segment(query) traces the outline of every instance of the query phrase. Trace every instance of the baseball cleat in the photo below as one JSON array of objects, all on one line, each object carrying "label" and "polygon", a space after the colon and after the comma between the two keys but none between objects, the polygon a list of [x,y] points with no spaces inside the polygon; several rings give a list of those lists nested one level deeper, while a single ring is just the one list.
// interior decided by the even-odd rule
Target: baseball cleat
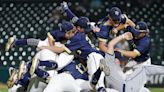
[{"label": "baseball cleat", "polygon": [[9,50],[13,45],[15,38],[14,37],[10,37],[8,40],[7,45],[6,43],[5,51],[9,51]]},{"label": "baseball cleat", "polygon": [[110,75],[110,70],[107,64],[109,64],[103,59],[101,59],[100,62],[100,68],[103,72],[104,70],[105,75],[108,76]]},{"label": "baseball cleat", "polygon": [[13,87],[13,86],[17,80],[17,70],[15,69],[14,68],[11,72],[11,74],[7,82],[7,86],[10,88]]},{"label": "baseball cleat", "polygon": [[23,74],[25,70],[26,72],[26,65],[25,61],[21,61],[19,65],[18,75],[18,79],[22,79],[21,78]]},{"label": "baseball cleat", "polygon": [[50,46],[54,44],[55,43],[55,39],[53,37],[50,33],[49,31],[47,34],[47,35]]},{"label": "baseball cleat", "polygon": [[32,62],[32,64],[30,70],[30,75],[32,76],[34,73],[37,67],[38,67],[39,61],[36,57],[33,57]]}]

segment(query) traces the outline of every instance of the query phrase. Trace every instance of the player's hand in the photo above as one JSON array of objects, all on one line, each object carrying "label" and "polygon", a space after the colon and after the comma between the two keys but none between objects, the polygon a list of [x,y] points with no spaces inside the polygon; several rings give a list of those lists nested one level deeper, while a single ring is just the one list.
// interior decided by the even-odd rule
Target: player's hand
[{"label": "player's hand", "polygon": [[92,28],[93,32],[96,32],[94,33],[99,32],[100,32],[100,28],[96,26]]},{"label": "player's hand", "polygon": [[14,83],[14,81],[13,80],[9,80],[7,81],[7,85],[9,88],[13,87]]},{"label": "player's hand", "polygon": [[63,10],[67,10],[68,9],[68,5],[67,2],[63,1],[65,2],[61,3],[61,6]]},{"label": "player's hand", "polygon": [[132,33],[128,32],[127,32],[122,35],[123,39],[129,40],[133,39]]},{"label": "player's hand", "polygon": [[113,34],[117,34],[118,32],[119,31],[115,28],[113,28],[112,31]]}]

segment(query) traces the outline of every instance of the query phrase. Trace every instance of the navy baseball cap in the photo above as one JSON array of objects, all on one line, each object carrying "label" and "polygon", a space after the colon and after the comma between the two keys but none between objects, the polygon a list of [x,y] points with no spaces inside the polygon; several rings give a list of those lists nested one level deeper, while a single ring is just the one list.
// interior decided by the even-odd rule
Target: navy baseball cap
[{"label": "navy baseball cap", "polygon": [[66,21],[62,21],[60,28],[62,32],[66,32],[71,30],[75,27],[74,26],[71,22]]},{"label": "navy baseball cap", "polygon": [[80,26],[80,27],[85,29],[86,32],[91,31],[90,22],[88,18],[86,17],[80,17],[76,23],[76,25]]},{"label": "navy baseball cap", "polygon": [[108,14],[111,18],[113,21],[121,21],[121,17],[122,13],[120,9],[117,7],[112,7],[109,12]]},{"label": "navy baseball cap", "polygon": [[148,27],[146,23],[142,21],[138,22],[137,22],[135,29],[136,27],[137,31],[142,32],[149,32],[149,31]]},{"label": "navy baseball cap", "polygon": [[136,30],[135,28],[131,26],[127,26],[127,30],[132,33],[133,36],[138,36],[140,33],[137,28]]}]

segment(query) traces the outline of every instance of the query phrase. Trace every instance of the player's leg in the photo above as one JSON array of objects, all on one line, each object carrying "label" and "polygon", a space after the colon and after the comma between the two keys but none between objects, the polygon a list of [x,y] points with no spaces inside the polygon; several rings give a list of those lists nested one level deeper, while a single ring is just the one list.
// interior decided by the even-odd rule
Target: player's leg
[{"label": "player's leg", "polygon": [[42,40],[32,38],[26,39],[15,39],[14,37],[10,37],[6,45],[5,50],[7,51],[13,46],[22,46],[24,45],[37,46],[39,42],[40,41]]},{"label": "player's leg", "polygon": [[51,92],[52,90],[56,92],[62,92],[66,91],[73,92],[80,92],[81,88],[80,87],[76,82],[74,78],[69,74],[67,73],[62,73],[60,74],[59,74],[55,76],[51,79],[49,83],[43,92]]},{"label": "player's leg", "polygon": [[[103,59],[103,56],[97,53],[93,52],[94,53],[89,54],[87,62],[87,66],[89,75],[89,80],[92,81],[92,78],[94,74],[97,70],[99,68],[100,60]],[[105,75],[103,71],[101,74],[100,72],[99,80],[97,82],[96,86],[96,90],[98,90],[99,88],[103,89],[101,88],[105,88],[104,81],[104,77]]]},{"label": "player's leg", "polygon": [[31,62],[32,65],[30,67],[30,74],[33,75],[33,73],[34,73],[36,68],[37,68],[39,64],[39,60],[43,61],[50,60],[55,62],[53,63],[57,63],[54,61],[57,61],[58,57],[58,55],[57,54],[52,52],[52,51],[45,49],[40,51],[39,51],[32,60],[32,64]]},{"label": "player's leg", "polygon": [[116,90],[115,89],[107,88],[106,88],[107,92],[120,92]]},{"label": "player's leg", "polygon": [[14,86],[10,88],[9,87],[8,92],[17,92],[17,89],[22,86],[18,84],[19,85],[12,85]]},{"label": "player's leg", "polygon": [[[33,84],[32,85],[31,89],[27,92],[44,92],[42,91],[46,88],[47,84],[43,82],[39,81],[38,86],[36,88],[35,83]],[[38,80],[33,80],[36,81]]]},{"label": "player's leg", "polygon": [[92,87],[90,85],[90,81],[89,80],[77,79],[76,78],[76,83],[82,88],[80,89],[87,91],[85,90],[89,90],[87,92],[90,90],[92,90]]},{"label": "player's leg", "polygon": [[101,65],[102,63],[104,67],[108,67],[109,68],[105,69],[102,70],[106,70],[110,72],[109,76],[106,76],[105,79],[106,79],[105,82],[107,87],[113,86],[112,87],[120,92],[124,92],[122,90],[123,85],[125,81],[125,79],[126,77],[121,68],[115,61],[115,55],[107,54],[106,52],[105,59],[103,60],[101,60]]},{"label": "player's leg", "polygon": [[136,68],[133,73],[127,76],[126,78],[125,91],[128,92],[140,92],[141,89],[142,91],[142,89],[145,85],[147,81],[148,75],[146,74],[151,74],[155,73],[150,71],[154,69],[152,68],[156,68],[151,65],[151,67],[143,66]]},{"label": "player's leg", "polygon": [[42,61],[51,60],[56,62],[58,66],[58,69],[60,69],[67,65],[71,62],[72,62],[72,61],[74,57],[73,55],[70,55],[64,52],[59,54],[59,55],[47,49],[43,49],[45,50],[41,50],[36,56],[38,59]]},{"label": "player's leg", "polygon": [[141,66],[143,67],[145,71],[147,76],[153,75],[157,75],[164,74],[164,66],[154,65],[143,65],[145,66]]},{"label": "player's leg", "polygon": [[58,70],[62,69],[64,67],[73,61],[74,57],[73,55],[69,55],[68,53],[64,52],[62,53],[60,53],[56,61],[58,65]]},{"label": "player's leg", "polygon": [[151,92],[148,88],[144,87],[142,88],[141,89],[139,92]]}]

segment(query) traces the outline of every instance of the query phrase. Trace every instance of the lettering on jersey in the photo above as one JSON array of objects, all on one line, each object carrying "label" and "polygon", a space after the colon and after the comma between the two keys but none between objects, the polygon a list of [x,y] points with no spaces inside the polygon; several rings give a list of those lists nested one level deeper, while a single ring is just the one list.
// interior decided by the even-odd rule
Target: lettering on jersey
[{"label": "lettering on jersey", "polygon": [[86,35],[86,41],[88,41],[88,42],[91,46],[92,47],[94,48],[95,47],[94,44],[93,45],[89,37]]},{"label": "lettering on jersey", "polygon": [[76,64],[76,69],[82,74],[84,74],[87,70],[85,66],[83,66],[80,62],[77,66]]},{"label": "lettering on jersey", "polygon": [[69,40],[67,40],[66,44],[70,44],[72,42]]}]

